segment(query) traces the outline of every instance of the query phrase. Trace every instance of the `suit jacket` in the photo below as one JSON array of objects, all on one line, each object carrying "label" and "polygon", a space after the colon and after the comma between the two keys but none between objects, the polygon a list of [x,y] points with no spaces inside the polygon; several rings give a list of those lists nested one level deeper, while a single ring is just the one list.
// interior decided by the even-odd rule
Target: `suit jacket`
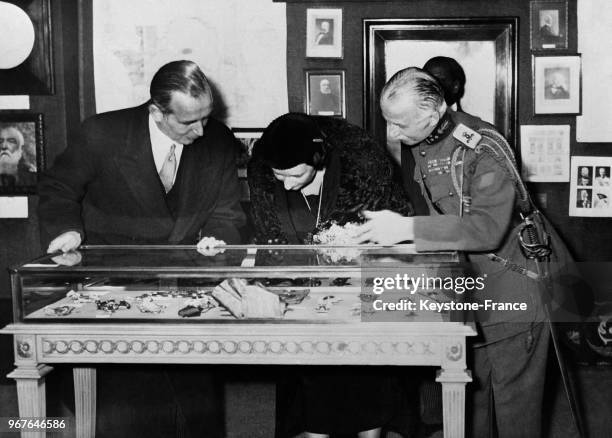
[{"label": "suit jacket", "polygon": [[240,194],[235,163],[235,139],[228,127],[213,119],[209,120],[202,137],[184,147],[175,183],[179,190],[176,210],[173,215],[168,206],[164,190],[155,167],[148,128],[148,110],[146,105],[97,115],[83,122],[79,142],[70,146],[57,159],[53,167],[43,175],[39,184],[39,214],[43,246],[64,231],[77,230],[83,234],[85,244],[195,244],[199,232],[203,236],[213,236],[229,243],[238,243],[240,239],[238,228],[244,224],[245,218],[239,202]]}]

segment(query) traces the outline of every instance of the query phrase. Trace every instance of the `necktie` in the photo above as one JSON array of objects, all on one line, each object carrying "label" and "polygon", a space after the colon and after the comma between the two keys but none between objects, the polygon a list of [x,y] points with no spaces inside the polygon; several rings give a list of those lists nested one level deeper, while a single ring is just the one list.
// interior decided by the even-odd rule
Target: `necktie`
[{"label": "necktie", "polygon": [[170,191],[173,185],[175,175],[177,167],[175,151],[176,145],[172,144],[159,173],[159,176],[167,194]]}]

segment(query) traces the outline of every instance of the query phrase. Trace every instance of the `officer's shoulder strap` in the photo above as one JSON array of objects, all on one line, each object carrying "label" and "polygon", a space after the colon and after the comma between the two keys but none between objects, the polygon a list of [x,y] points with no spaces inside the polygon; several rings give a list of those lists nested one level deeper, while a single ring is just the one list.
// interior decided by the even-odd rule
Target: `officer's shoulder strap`
[{"label": "officer's shoulder strap", "polygon": [[[453,137],[459,141],[464,146],[473,150],[476,155],[486,154],[490,156],[499,164],[509,177],[513,183],[517,196],[518,205],[522,212],[528,212],[532,210],[532,203],[527,190],[518,171],[514,153],[507,141],[502,135],[492,128],[480,128],[476,131],[462,124],[458,124],[457,127],[453,133]],[[472,168],[467,172],[473,172],[476,168]]]},{"label": "officer's shoulder strap", "polygon": [[478,132],[465,125],[462,123],[458,123],[454,129],[452,134],[455,139],[462,145],[471,149],[474,149],[481,139],[482,135]]}]

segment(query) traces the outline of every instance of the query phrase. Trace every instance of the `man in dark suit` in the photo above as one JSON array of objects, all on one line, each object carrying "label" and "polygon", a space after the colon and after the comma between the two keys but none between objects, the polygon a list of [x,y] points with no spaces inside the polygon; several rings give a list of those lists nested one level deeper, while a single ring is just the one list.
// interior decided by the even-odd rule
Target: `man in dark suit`
[{"label": "man in dark suit", "polygon": [[155,75],[150,86],[151,100],[142,106],[97,115],[83,122],[80,143],[70,145],[41,180],[39,187],[40,200],[39,213],[43,243],[51,240],[47,251],[68,251],[77,248],[83,242],[94,244],[195,244],[199,237],[210,236],[228,243],[239,243],[239,229],[246,221],[239,202],[240,192],[234,158],[235,139],[228,128],[210,116],[213,109],[213,98],[209,83],[197,65],[189,61],[176,61],[165,65]]},{"label": "man in dark suit", "polygon": [[[189,61],[177,61],[164,65],[154,76],[150,85],[151,100],[142,106],[97,115],[83,122],[79,143],[70,145],[41,180],[39,187],[39,213],[43,243],[50,241],[48,252],[74,250],[83,242],[90,244],[195,244],[202,235],[214,242],[240,243],[239,229],[246,220],[239,203],[240,195],[234,156],[235,138],[226,126],[211,117],[213,97],[209,83],[197,65]],[[182,366],[172,367],[140,366],[103,367],[98,370],[105,384],[99,388],[100,412],[97,428],[99,436],[132,437],[200,436],[223,437],[223,404],[219,396],[223,389],[217,373],[209,368]]]}]

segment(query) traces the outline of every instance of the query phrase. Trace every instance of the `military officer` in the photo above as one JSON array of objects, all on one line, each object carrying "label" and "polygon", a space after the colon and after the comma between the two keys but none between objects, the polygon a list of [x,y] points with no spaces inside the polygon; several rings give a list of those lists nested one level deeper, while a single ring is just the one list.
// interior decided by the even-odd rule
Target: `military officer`
[{"label": "military officer", "polygon": [[520,226],[519,208],[527,201],[515,194],[516,176],[506,162],[513,159],[503,138],[492,126],[473,116],[448,109],[441,86],[432,76],[420,69],[411,67],[396,73],[383,88],[380,100],[383,115],[390,127],[389,136],[405,144],[403,152],[411,151],[416,161],[415,178],[420,186],[430,211],[430,216],[404,217],[391,211],[363,212],[368,220],[356,233],[357,241],[390,244],[413,239],[418,251],[441,250],[457,250],[466,252],[475,275],[485,278],[486,289],[476,293],[475,300],[499,302],[526,303],[528,309],[508,312],[483,312],[477,315],[479,326],[479,339],[472,350],[473,359],[471,364],[474,380],[468,406],[472,408],[471,435],[477,437],[490,436],[495,425],[500,437],[540,437],[543,391],[549,336],[539,295],[538,273],[533,261],[526,258],[520,248],[515,228]]}]

